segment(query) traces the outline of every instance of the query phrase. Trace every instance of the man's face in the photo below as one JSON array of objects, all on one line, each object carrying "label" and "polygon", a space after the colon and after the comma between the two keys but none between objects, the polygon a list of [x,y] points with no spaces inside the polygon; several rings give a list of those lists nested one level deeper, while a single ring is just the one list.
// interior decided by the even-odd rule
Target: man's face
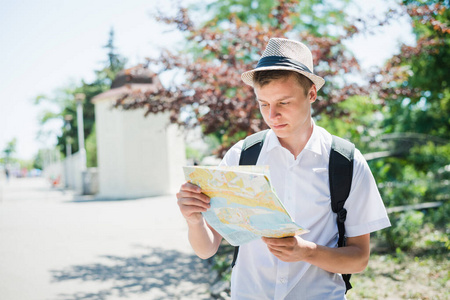
[{"label": "man's face", "polygon": [[255,91],[262,115],[267,125],[274,131],[281,142],[284,140],[289,141],[294,139],[305,130],[310,130],[311,126],[310,120],[311,116],[310,104],[315,101],[317,94],[315,84],[311,87],[306,96],[303,87],[298,82],[294,75],[289,77],[275,80],[263,86],[255,85]]}]

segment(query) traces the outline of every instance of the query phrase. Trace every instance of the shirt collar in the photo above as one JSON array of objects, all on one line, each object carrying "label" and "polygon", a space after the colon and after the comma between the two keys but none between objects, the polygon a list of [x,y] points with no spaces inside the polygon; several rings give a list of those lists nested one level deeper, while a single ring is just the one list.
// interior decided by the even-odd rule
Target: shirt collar
[{"label": "shirt collar", "polygon": [[312,121],[313,127],[313,131],[311,136],[306,145],[304,149],[308,150],[317,154],[320,155],[322,154],[322,150],[321,143],[320,135],[318,131],[318,129],[313,119]]},{"label": "shirt collar", "polygon": [[[312,121],[313,127],[313,131],[304,149],[320,155],[322,154],[322,150],[320,138],[320,134],[318,132],[317,127],[313,119]],[[277,147],[282,147],[277,137],[271,129],[268,133],[267,138],[266,136],[267,146],[266,151],[268,152]]]}]

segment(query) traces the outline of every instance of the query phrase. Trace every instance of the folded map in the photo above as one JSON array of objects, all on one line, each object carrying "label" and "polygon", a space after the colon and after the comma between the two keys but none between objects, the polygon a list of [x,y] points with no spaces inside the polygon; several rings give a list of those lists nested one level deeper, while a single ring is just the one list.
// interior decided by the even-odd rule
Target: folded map
[{"label": "folded map", "polygon": [[277,196],[271,184],[268,166],[251,166],[217,167],[188,166],[183,168],[186,180],[201,187],[203,193],[211,198],[211,208],[202,213],[207,223],[226,239],[232,246],[238,246],[262,237],[271,237],[280,238],[309,232],[294,222]]}]

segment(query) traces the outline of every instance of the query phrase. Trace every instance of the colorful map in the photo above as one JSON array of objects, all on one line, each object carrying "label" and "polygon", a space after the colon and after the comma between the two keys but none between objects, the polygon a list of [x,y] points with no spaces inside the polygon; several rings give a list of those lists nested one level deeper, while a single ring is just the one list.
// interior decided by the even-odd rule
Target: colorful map
[{"label": "colorful map", "polygon": [[309,231],[294,222],[277,196],[270,182],[269,166],[208,167],[190,166],[183,168],[186,180],[201,187],[203,193],[211,197],[211,208],[202,214],[209,225],[222,235],[231,245],[238,246],[262,237],[274,237],[278,238],[302,234]]}]

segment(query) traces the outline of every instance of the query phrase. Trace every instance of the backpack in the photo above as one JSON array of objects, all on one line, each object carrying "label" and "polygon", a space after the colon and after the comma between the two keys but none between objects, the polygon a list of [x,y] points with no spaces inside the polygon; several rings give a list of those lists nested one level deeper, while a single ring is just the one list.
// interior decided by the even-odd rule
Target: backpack
[{"label": "backpack", "polygon": [[[345,202],[349,195],[352,181],[353,169],[353,159],[355,146],[350,142],[336,136],[332,135],[332,144],[330,153],[329,168],[329,179],[332,211],[337,214],[337,223],[339,236],[338,241],[338,247],[345,247],[345,227],[344,223],[346,219],[347,212],[344,206]],[[244,141],[240,158],[239,165],[256,165],[258,157],[263,145],[268,130],[263,130],[247,137]],[[350,281],[351,274],[342,274],[346,287],[346,292],[352,288]],[[233,268],[236,262],[239,250],[239,245],[234,250],[233,260],[231,266]]]}]

